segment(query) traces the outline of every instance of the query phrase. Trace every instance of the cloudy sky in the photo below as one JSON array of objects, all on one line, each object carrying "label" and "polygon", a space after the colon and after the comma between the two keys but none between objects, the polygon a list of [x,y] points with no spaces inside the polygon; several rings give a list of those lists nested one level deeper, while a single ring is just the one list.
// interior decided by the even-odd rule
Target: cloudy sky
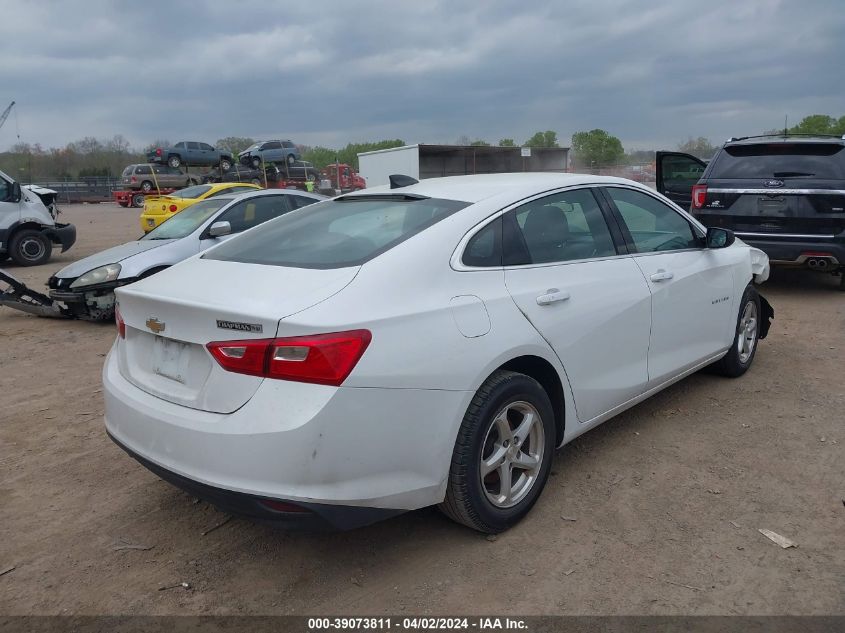
[{"label": "cloudy sky", "polygon": [[97,1],[0,0],[0,110],[14,98],[18,108],[0,131],[0,151],[18,140],[53,148],[85,136],[109,137],[120,133],[139,147],[158,139],[215,141],[220,137],[288,138],[302,144],[336,146],[357,141],[399,137],[410,143],[451,143],[463,135],[495,142],[507,136],[522,142],[537,130],[554,129],[566,145],[572,132],[600,127],[620,137],[627,149],[673,147],[689,136],[706,136],[714,141],[782,126],[785,113],[793,124],[809,113],[845,114],[845,11],[842,0],[595,0],[588,1],[412,0],[305,1],[241,0]]}]

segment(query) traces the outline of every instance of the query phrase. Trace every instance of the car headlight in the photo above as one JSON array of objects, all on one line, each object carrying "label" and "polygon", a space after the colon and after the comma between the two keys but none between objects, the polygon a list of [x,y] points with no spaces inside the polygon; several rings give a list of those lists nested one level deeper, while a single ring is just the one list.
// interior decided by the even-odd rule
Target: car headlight
[{"label": "car headlight", "polygon": [[120,264],[109,264],[89,271],[77,278],[70,286],[70,288],[78,288],[113,281],[117,279],[121,270]]}]

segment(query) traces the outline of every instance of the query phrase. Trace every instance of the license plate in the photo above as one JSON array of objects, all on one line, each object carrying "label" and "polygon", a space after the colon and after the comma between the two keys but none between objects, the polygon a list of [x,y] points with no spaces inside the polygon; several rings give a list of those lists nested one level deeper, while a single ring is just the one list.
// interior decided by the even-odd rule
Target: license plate
[{"label": "license plate", "polygon": [[187,344],[167,338],[156,336],[154,340],[153,357],[153,363],[152,367],[153,373],[184,384],[186,380],[189,357]]},{"label": "license plate", "polygon": [[155,227],[155,220],[153,219],[147,219],[147,225],[150,227]]},{"label": "license plate", "polygon": [[785,212],[788,206],[786,200],[783,198],[760,198],[758,201],[758,212],[765,214],[779,214]]}]

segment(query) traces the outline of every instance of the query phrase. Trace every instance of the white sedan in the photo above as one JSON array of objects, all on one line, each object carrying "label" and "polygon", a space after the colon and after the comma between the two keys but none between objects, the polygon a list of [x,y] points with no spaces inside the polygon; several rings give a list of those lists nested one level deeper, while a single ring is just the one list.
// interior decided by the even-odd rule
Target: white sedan
[{"label": "white sedan", "polygon": [[768,278],[768,257],[722,229],[708,229],[664,197],[632,181],[608,177],[550,174],[501,174],[424,180],[392,176],[392,186],[346,195],[273,220],[152,277],[117,290],[119,334],[104,367],[107,431],[117,444],[163,478],[231,512],[283,523],[349,528],[436,503],[451,519],[492,534],[510,528],[532,508],[547,481],[554,448],[709,364],[728,377],[747,371],[774,313],[753,287]]},{"label": "white sedan", "polygon": [[290,211],[327,199],[322,195],[291,190],[258,190],[246,193],[216,196],[199,202],[176,214],[139,239],[116,246],[76,261],[55,273],[48,281],[51,298],[66,305],[68,314],[89,320],[110,320],[114,318],[115,288],[126,285],[159,272],[197,253],[205,250],[237,234]]}]

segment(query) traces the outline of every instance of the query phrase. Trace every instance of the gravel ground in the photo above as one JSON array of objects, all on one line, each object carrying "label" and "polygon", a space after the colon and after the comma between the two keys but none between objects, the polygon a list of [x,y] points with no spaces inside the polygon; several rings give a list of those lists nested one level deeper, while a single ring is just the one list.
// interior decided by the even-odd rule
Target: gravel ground
[{"label": "gravel ground", "polygon": [[[107,440],[102,423],[101,365],[115,335],[113,326],[36,318],[0,307],[0,574],[0,605],[2,614],[352,614],[431,613],[454,614],[845,614],[845,415],[845,296],[830,276],[779,272],[761,289],[776,309],[776,320],[749,373],[736,381],[697,373],[575,441],[557,453],[547,489],[527,519],[507,533],[490,539],[452,523],[430,508],[342,535],[287,533],[228,517],[159,480]],[[42,267],[8,269],[38,290],[52,272],[78,258],[138,236],[137,211],[104,204],[67,206],[64,217],[78,225],[79,243]],[[762,527],[795,540],[798,548],[783,549],[757,532]],[[191,588],[159,589],[186,581]],[[115,549],[128,543],[143,549]]]}]

